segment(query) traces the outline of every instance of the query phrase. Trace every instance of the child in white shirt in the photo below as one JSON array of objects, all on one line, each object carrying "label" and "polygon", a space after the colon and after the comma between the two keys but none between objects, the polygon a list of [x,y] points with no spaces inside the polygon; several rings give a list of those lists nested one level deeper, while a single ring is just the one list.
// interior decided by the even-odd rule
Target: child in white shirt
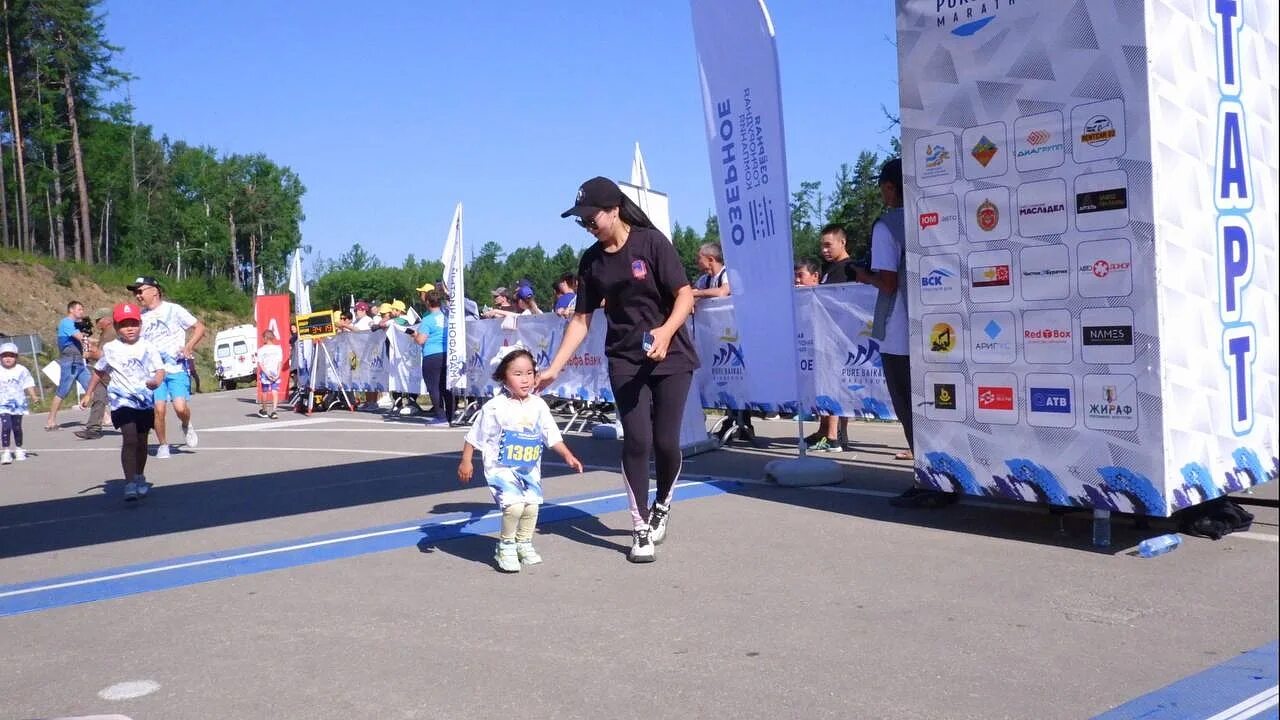
[{"label": "child in white shirt", "polygon": [[18,363],[18,348],[13,342],[0,343],[0,428],[3,444],[3,452],[0,456],[0,464],[9,464],[15,461],[23,461],[28,458],[23,447],[23,434],[22,419],[29,411],[29,404],[36,401],[34,378],[27,369]]},{"label": "child in white shirt", "polygon": [[136,304],[122,303],[113,308],[113,320],[117,338],[102,347],[102,355],[95,365],[88,392],[90,396],[98,383],[107,383],[108,399],[112,425],[121,431],[123,444],[121,458],[125,478],[124,499],[129,503],[146,496],[150,488],[144,474],[148,449],[148,436],[154,425],[155,419],[153,391],[165,380],[165,364],[160,353],[155,347],[141,339],[141,310]]},{"label": "child in white shirt", "polygon": [[519,346],[509,346],[494,358],[494,380],[503,384],[503,391],[483,405],[466,437],[458,470],[459,481],[467,484],[473,476],[473,451],[478,448],[482,455],[485,479],[502,513],[502,527],[495,555],[499,570],[518,573],[522,564],[531,565],[542,561],[533,546],[532,538],[540,505],[543,501],[540,468],[541,451],[544,446],[556,451],[571,468],[581,473],[584,467],[564,442],[545,401],[532,393],[536,383],[534,359],[529,350]]},{"label": "child in white shirt", "polygon": [[[283,362],[283,354],[281,346],[277,344],[275,334],[271,329],[264,331],[262,336],[263,344],[257,349],[256,362],[259,376],[260,392],[263,399],[260,403],[258,417],[276,419],[280,388],[280,378]],[[268,412],[265,398],[269,395],[271,400],[270,411]]]}]

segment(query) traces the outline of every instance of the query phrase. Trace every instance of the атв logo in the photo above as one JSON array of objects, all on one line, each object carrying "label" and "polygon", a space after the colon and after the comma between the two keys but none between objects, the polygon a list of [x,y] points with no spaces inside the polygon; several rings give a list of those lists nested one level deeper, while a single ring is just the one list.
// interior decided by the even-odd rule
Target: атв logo
[{"label": "\u0430\u0442\u0432 logo", "polygon": [[1068,414],[1072,412],[1070,388],[1051,388],[1031,387],[1029,390],[1030,412]]}]

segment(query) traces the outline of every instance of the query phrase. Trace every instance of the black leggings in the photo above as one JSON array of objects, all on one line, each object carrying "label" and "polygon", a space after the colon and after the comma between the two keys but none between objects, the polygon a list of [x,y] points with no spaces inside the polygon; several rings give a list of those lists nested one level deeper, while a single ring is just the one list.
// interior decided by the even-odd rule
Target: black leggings
[{"label": "black leggings", "polygon": [[154,425],[154,411],[150,409],[142,410],[126,407],[111,411],[111,418],[113,426],[120,430],[122,437],[121,462],[126,482],[132,482],[139,476],[143,475],[148,455],[148,436]]},{"label": "black leggings", "polygon": [[14,446],[21,448],[24,443],[22,420],[23,416],[15,414],[0,414],[0,431],[3,447],[7,449],[10,446],[11,434]]},{"label": "black leggings", "polygon": [[887,388],[890,395],[894,410],[904,429],[908,446],[914,451],[911,394],[910,356],[881,353],[881,357]]},{"label": "black leggings", "polygon": [[628,377],[610,377],[623,434],[622,469],[628,492],[634,527],[639,528],[648,524],[649,456],[653,453],[657,479],[657,501],[665,505],[671,502],[673,488],[679,476],[682,460],[679,436],[684,409],[692,378],[692,371],[668,375],[645,374]]},{"label": "black leggings", "polygon": [[445,353],[437,353],[428,356],[424,356],[422,360],[422,375],[433,405],[433,412],[438,419],[451,419],[453,414],[453,395],[446,390]]}]

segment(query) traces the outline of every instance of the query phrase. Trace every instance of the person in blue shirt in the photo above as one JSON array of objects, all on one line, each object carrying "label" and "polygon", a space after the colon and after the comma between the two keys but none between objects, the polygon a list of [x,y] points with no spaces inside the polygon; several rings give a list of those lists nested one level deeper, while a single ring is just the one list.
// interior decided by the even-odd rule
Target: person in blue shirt
[{"label": "person in blue shirt", "polygon": [[441,309],[442,300],[440,291],[433,289],[422,293],[428,312],[422,319],[414,336],[415,339],[422,349],[422,369],[423,379],[432,401],[433,417],[428,424],[446,424],[450,422],[451,414],[446,405],[445,369],[446,331],[445,317]]},{"label": "person in blue shirt", "polygon": [[58,387],[51,405],[45,426],[45,430],[56,430],[61,427],[55,419],[64,399],[70,392],[74,383],[79,382],[82,389],[88,388],[90,381],[90,375],[84,359],[83,350],[86,336],[82,329],[84,318],[84,308],[82,303],[74,300],[68,303],[66,316],[60,320],[57,327],[58,363],[60,371]]},{"label": "person in blue shirt", "polygon": [[556,315],[566,318],[571,318],[575,312],[576,304],[577,277],[572,273],[567,273],[558,278],[554,287],[556,295],[553,310]]}]

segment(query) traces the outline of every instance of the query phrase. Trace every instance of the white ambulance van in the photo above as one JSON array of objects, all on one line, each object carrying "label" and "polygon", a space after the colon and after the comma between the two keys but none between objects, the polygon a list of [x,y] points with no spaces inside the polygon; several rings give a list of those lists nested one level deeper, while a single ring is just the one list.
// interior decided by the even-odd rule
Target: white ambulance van
[{"label": "white ambulance van", "polygon": [[243,324],[226,329],[217,333],[214,344],[215,373],[223,390],[235,389],[240,381],[253,381],[255,377],[257,341],[257,334],[255,326],[250,324]]}]

